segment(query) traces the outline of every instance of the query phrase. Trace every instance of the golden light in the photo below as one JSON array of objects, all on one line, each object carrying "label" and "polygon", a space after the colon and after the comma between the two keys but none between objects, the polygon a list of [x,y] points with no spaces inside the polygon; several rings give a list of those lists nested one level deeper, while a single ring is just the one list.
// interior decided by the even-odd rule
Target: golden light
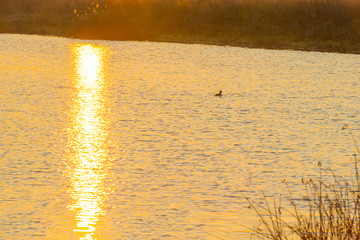
[{"label": "golden light", "polygon": [[70,181],[70,187],[69,192],[73,201],[69,207],[76,213],[76,225],[74,229],[75,234],[78,239],[83,239],[92,240],[96,239],[96,225],[100,216],[105,215],[104,205],[108,192],[105,185],[108,175],[108,169],[110,165],[110,161],[107,152],[107,140],[109,120],[107,117],[106,96],[106,83],[104,75],[104,63],[107,53],[105,48],[88,44],[77,45],[72,48],[72,53],[74,57],[74,66],[75,72],[73,80],[74,86],[73,105],[71,113],[72,125],[68,132],[69,149],[67,159],[67,175]]}]

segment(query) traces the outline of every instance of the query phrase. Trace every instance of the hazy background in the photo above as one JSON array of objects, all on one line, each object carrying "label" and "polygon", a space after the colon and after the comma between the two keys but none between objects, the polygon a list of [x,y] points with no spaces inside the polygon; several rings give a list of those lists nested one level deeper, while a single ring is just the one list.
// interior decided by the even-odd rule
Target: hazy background
[{"label": "hazy background", "polygon": [[0,0],[0,32],[46,34],[67,36],[81,38],[123,40],[144,40],[211,43],[272,48],[289,48],[345,52],[359,52],[360,46],[360,2],[353,0],[218,0],[74,0],[56,0],[52,1],[40,0]]}]

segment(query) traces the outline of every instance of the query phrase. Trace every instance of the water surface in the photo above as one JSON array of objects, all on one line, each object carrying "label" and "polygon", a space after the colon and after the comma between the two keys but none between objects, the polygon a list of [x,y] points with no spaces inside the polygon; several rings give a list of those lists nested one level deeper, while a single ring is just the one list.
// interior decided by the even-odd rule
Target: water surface
[{"label": "water surface", "polygon": [[[0,121],[0,208],[1,236],[7,239],[217,239],[249,239],[249,232],[240,224],[255,225],[256,218],[241,194],[260,201],[263,189],[269,196],[284,192],[285,186],[281,182],[286,179],[295,193],[302,196],[301,178],[318,178],[318,162],[345,177],[353,174],[351,156],[355,150],[348,132],[340,130],[345,123],[349,124],[355,136],[359,136],[359,83],[360,60],[359,55],[237,48],[233,47],[140,42],[87,41],[50,37],[1,34],[0,39],[0,78],[1,84]],[[222,97],[213,96],[220,90],[224,91]]]}]

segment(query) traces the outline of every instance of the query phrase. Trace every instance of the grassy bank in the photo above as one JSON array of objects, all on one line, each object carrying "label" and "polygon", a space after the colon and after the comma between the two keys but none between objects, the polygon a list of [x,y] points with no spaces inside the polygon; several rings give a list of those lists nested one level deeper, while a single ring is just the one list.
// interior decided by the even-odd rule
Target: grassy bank
[{"label": "grassy bank", "polygon": [[79,38],[121,40],[141,40],[183,42],[192,42],[282,49],[283,48],[310,50],[360,53],[360,2],[353,0],[51,0],[0,0],[0,32],[56,35]]}]

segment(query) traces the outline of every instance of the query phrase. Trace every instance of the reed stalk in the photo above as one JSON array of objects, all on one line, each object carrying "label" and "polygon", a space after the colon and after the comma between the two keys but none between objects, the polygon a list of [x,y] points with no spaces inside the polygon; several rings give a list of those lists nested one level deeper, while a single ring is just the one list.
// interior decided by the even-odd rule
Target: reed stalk
[{"label": "reed stalk", "polygon": [[[337,176],[330,170],[334,180],[329,184],[324,182],[322,178],[322,165],[318,162],[319,172],[319,180],[315,180],[311,179],[307,180],[303,179],[302,183],[305,187],[306,193],[301,201],[305,201],[308,206],[304,209],[300,209],[292,194],[288,185],[284,180],[288,190],[288,198],[290,202],[290,209],[285,209],[279,204],[281,200],[273,201],[272,208],[268,199],[264,195],[265,204],[259,204],[244,196],[247,201],[258,216],[260,221],[260,226],[249,228],[255,236],[263,239],[284,240],[291,239],[314,240],[345,240],[360,239],[360,214],[359,175],[357,165],[357,156],[359,149],[355,139],[348,125],[344,125],[343,130],[348,129],[355,146],[354,163],[356,183],[350,184],[342,178]],[[285,220],[283,216],[280,212],[285,212],[292,217],[292,221]]]}]

